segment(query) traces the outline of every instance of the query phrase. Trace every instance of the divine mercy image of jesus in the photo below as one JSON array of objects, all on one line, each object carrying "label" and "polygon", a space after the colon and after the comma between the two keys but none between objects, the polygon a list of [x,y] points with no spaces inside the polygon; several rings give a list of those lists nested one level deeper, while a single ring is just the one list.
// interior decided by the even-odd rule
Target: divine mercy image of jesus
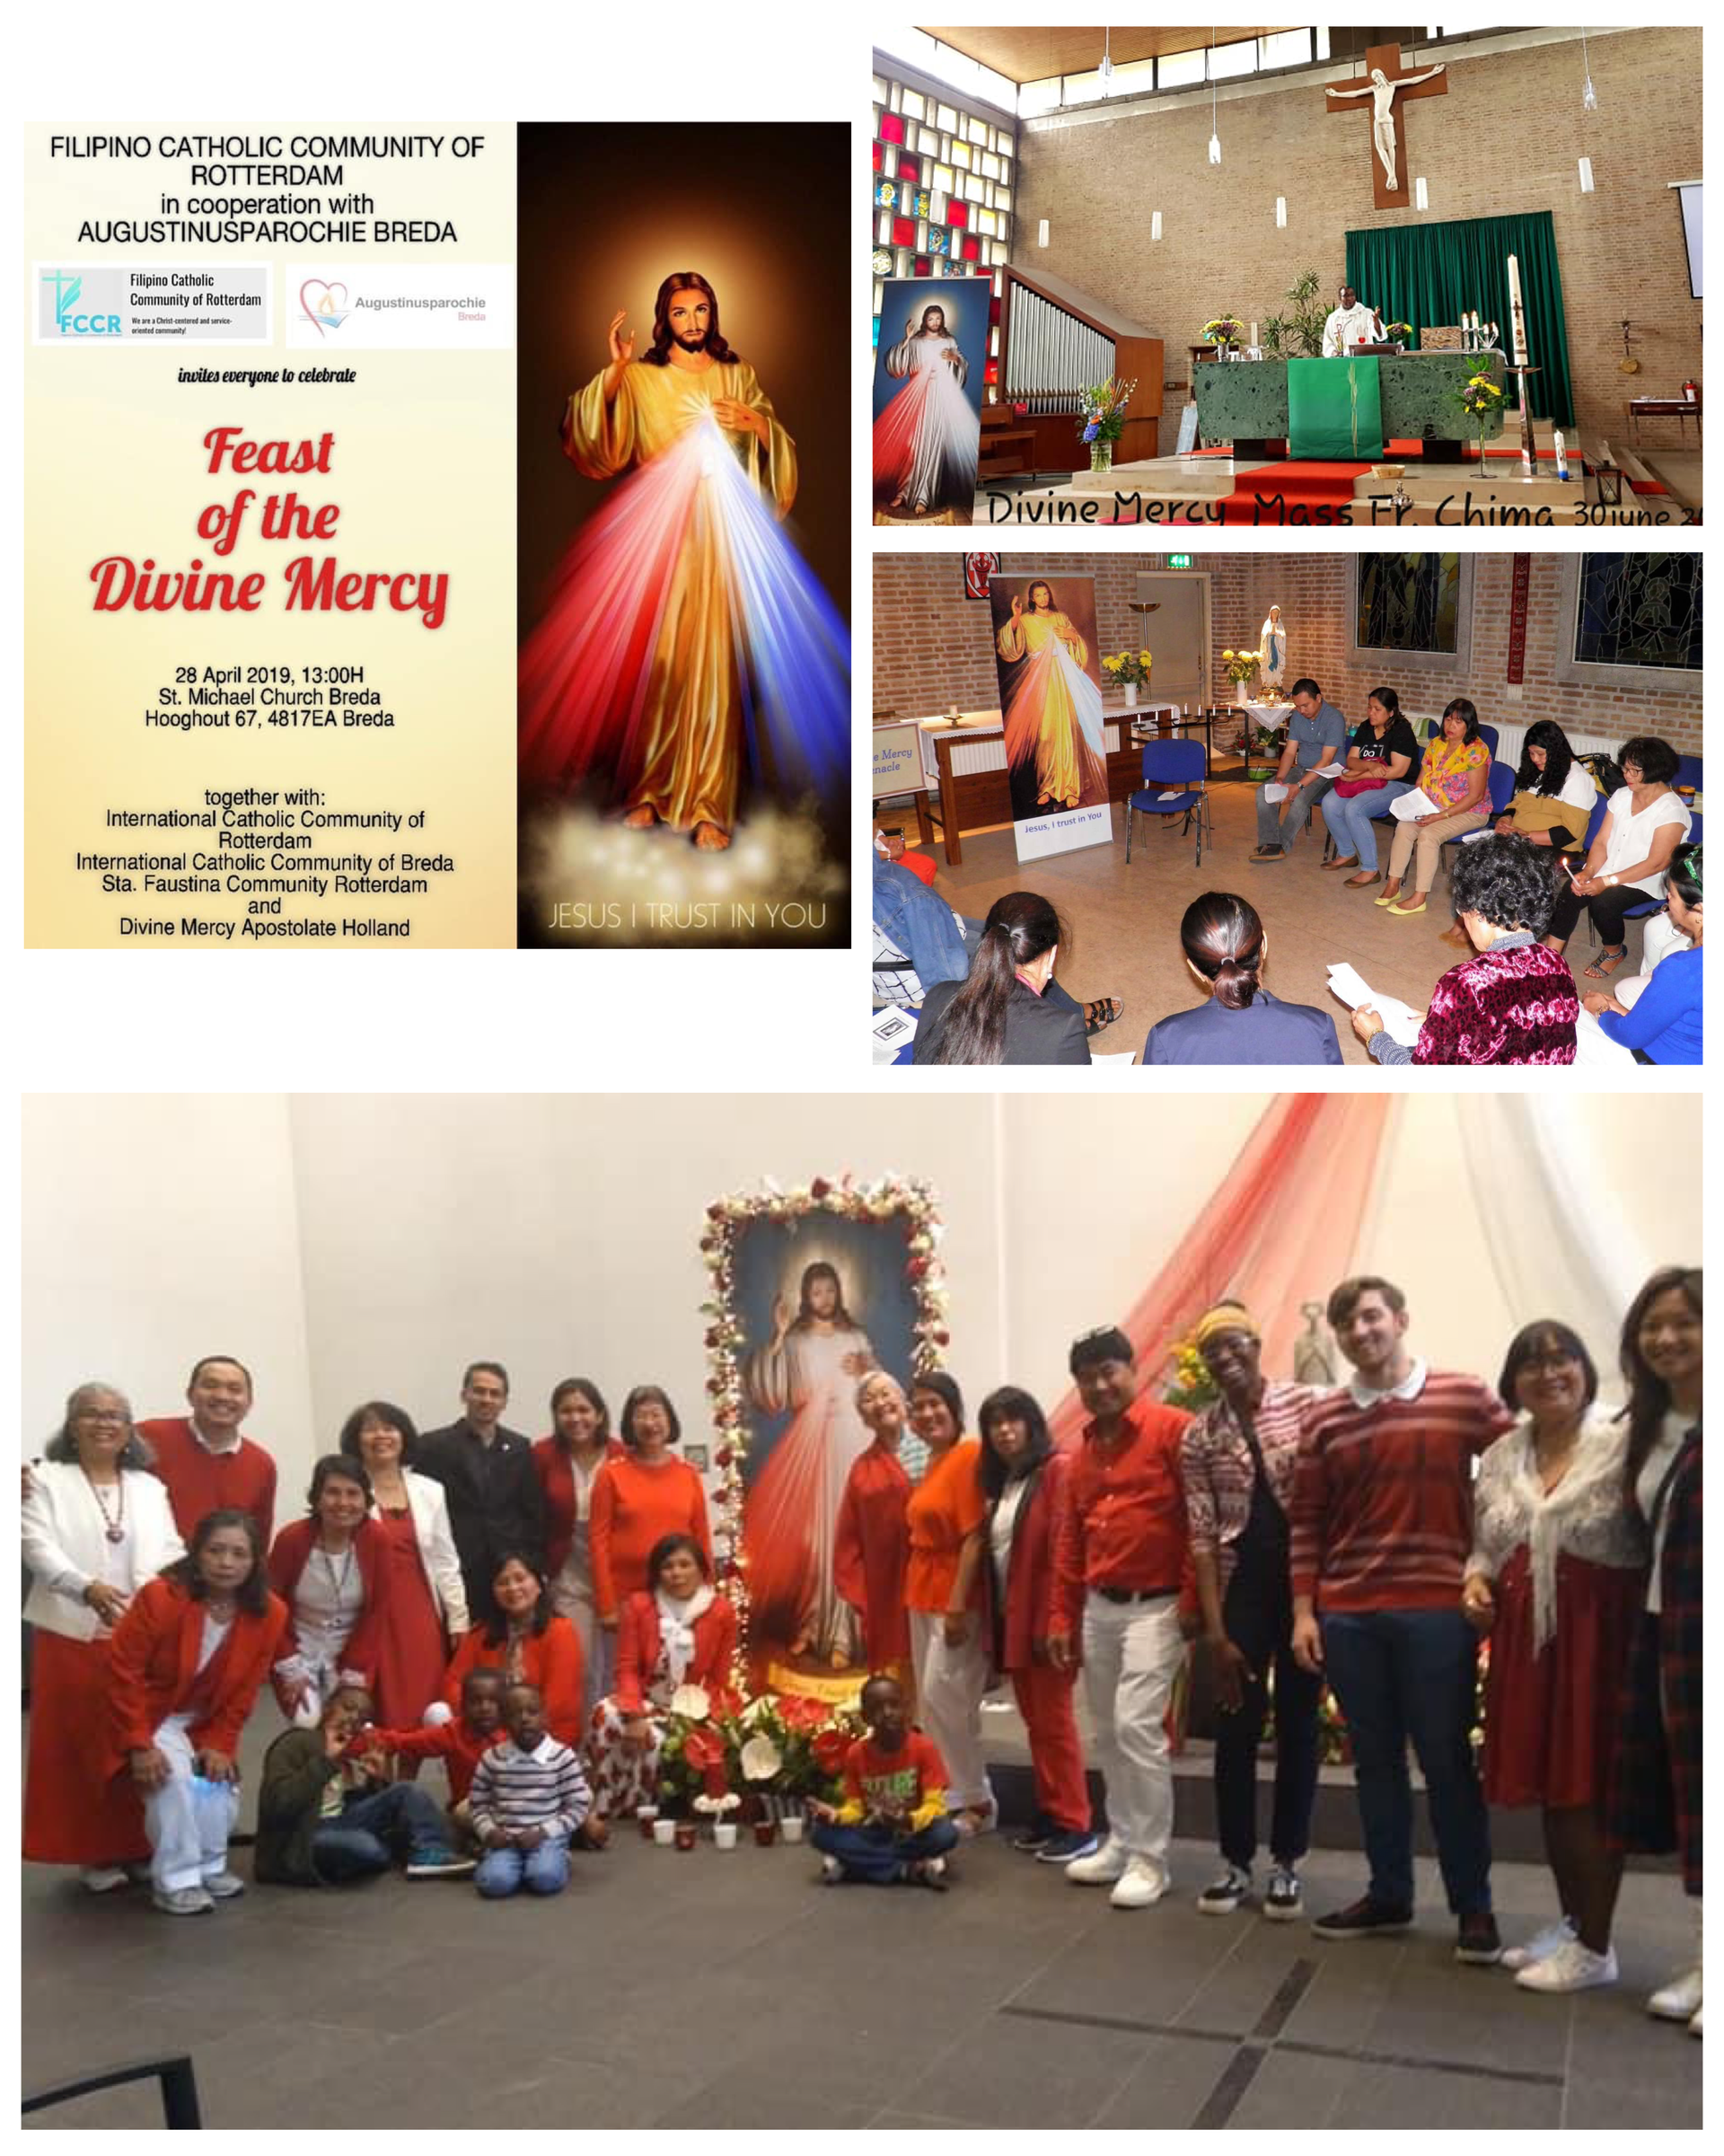
[{"label": "divine mercy image of jesus", "polygon": [[1015,820],[1107,802],[1108,789],[1101,690],[1095,676],[1095,638],[1093,579],[1063,580],[1064,603],[1047,582],[1037,578],[1022,586],[994,578],[990,590],[1010,789]]},{"label": "divine mercy image of jesus", "polygon": [[[893,523],[972,521],[980,452],[981,327],[988,286],[975,284],[960,298],[928,299],[927,280],[895,280],[887,284],[882,309],[903,308],[903,334],[894,341],[883,340],[877,356],[872,447],[873,488],[876,519]],[[975,348],[974,358],[964,349],[966,339]]]},{"label": "divine mercy image of jesus", "polygon": [[[778,367],[805,423],[819,408],[820,377],[805,348],[817,296],[801,260],[787,263],[761,246],[757,228],[683,166],[694,139],[719,152],[720,130],[677,137],[678,159],[650,155],[641,130],[523,129],[520,248],[546,269],[523,322],[520,389],[522,616],[517,752],[521,798],[523,941],[572,941],[597,923],[754,919],[768,910],[840,931],[839,907],[809,902],[844,895],[849,776],[849,633],[834,595],[848,587],[847,562],[831,526],[843,507],[841,458],[818,439],[813,524],[804,524],[807,462],[771,380]],[[723,129],[725,170],[806,172],[819,238],[831,243],[822,191],[829,161],[836,209],[841,129]],[[558,223],[557,205],[590,200],[596,188],[611,205],[604,221],[585,220],[576,244]]]}]

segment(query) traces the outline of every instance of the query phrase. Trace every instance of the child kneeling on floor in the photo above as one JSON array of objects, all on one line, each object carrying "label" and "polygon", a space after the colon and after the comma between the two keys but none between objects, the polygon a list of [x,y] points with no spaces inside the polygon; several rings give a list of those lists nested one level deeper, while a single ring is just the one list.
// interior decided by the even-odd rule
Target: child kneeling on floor
[{"label": "child kneeling on floor", "polygon": [[444,1814],[433,1797],[412,1782],[380,1782],[369,1722],[373,1702],[362,1687],[343,1684],[330,1695],[316,1729],[291,1728],[275,1740],[266,1756],[259,1797],[254,1874],[259,1881],[304,1886],[339,1884],[390,1870],[398,1845],[405,1843],[409,1878],[465,1875],[475,1867],[451,1849]]},{"label": "child kneeling on floor", "polygon": [[844,1762],[841,1800],[835,1806],[812,1800],[806,1808],[815,1822],[811,1839],[822,1854],[825,1881],[858,1880],[884,1884],[908,1880],[943,1891],[947,1884],[946,1856],[960,1837],[946,1812],[947,1772],[935,1745],[920,1732],[910,1729],[902,1689],[894,1678],[875,1675],[863,1686],[860,1705],[867,1733],[852,1746]]},{"label": "child kneeling on floor", "polygon": [[474,1771],[470,1800],[471,1827],[483,1850],[474,1881],[480,1895],[499,1899],[523,1889],[543,1896],[561,1892],[569,1877],[568,1843],[590,1809],[591,1795],[576,1754],[549,1733],[542,1695],[536,1685],[519,1682],[506,1688],[503,1716],[509,1740],[482,1753]]}]

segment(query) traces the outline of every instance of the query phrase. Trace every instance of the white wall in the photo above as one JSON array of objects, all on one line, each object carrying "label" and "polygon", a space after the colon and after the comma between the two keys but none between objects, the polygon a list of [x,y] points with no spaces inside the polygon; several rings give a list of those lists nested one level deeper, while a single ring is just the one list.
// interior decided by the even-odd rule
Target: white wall
[{"label": "white wall", "polygon": [[[139,1413],[172,1412],[194,1357],[217,1348],[240,1354],[257,1372],[256,1432],[276,1451],[292,1491],[360,1398],[393,1395],[427,1426],[453,1416],[462,1366],[494,1355],[511,1368],[513,1425],[540,1433],[550,1385],[576,1372],[594,1377],[616,1406],[633,1382],[664,1383],[695,1433],[704,1376],[699,1237],[705,1204],[722,1191],[844,1170],[926,1175],[941,1193],[952,1299],[952,1367],[972,1401],[1008,1377],[1055,1402],[1074,1333],[1126,1311],[1224,1173],[1271,1096],[1157,1095],[277,1096],[39,1096],[24,1104],[24,1450],[36,1451],[74,1383],[99,1375],[129,1389]],[[1415,1092],[1398,1104],[1377,1213],[1359,1260],[1407,1287],[1420,1349],[1438,1361],[1491,1372],[1517,1323],[1485,1254],[1451,1094]],[[1699,1176],[1621,1174],[1621,1098],[1578,1096],[1573,1113],[1622,1214],[1611,1232],[1636,1237],[1649,1264],[1700,1257]],[[1698,1159],[1698,1101],[1671,1095],[1658,1104],[1662,1159]],[[1582,1320],[1561,1253],[1552,1252],[1547,1308]],[[1614,1360],[1612,1320],[1598,1312],[1586,1327],[1602,1362]]]}]

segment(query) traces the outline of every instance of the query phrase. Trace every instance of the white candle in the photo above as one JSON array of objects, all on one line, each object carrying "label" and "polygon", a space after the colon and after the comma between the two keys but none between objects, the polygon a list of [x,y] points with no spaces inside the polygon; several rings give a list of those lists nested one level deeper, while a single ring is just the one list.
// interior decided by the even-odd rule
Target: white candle
[{"label": "white candle", "polygon": [[1524,331],[1524,316],[1518,268],[1517,258],[1510,254],[1507,262],[1509,290],[1514,365],[1518,367],[1527,364],[1527,354]]},{"label": "white candle", "polygon": [[1254,321],[1250,324],[1250,332],[1249,340],[1251,347],[1254,348],[1258,346],[1258,324]]}]

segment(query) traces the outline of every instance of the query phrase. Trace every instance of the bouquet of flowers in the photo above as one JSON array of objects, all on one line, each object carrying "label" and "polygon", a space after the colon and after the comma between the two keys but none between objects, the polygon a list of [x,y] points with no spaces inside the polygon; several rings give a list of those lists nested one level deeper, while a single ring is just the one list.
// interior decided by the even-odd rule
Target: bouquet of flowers
[{"label": "bouquet of flowers", "polygon": [[1220,315],[1204,324],[1201,334],[1203,340],[1225,348],[1241,343],[1246,332],[1246,326],[1233,311],[1226,311]]},{"label": "bouquet of flowers", "polygon": [[796,1694],[766,1694],[750,1703],[734,1721],[736,1776],[751,1792],[801,1803],[813,1797],[831,1801],[836,1794],[845,1756],[858,1729],[854,1717],[836,1712],[820,1702]]},{"label": "bouquet of flowers", "polygon": [[1482,424],[1501,406],[1504,395],[1502,388],[1485,373],[1482,372],[1471,377],[1452,393],[1462,410]]},{"label": "bouquet of flowers", "polygon": [[1255,648],[1248,650],[1236,650],[1224,649],[1221,655],[1224,669],[1229,680],[1238,686],[1243,686],[1258,670],[1261,664],[1261,655]]},{"label": "bouquet of flowers", "polygon": [[1136,380],[1128,383],[1112,376],[1104,383],[1081,389],[1078,393],[1083,424],[1079,438],[1086,444],[1117,441],[1122,432],[1124,408],[1138,386]]},{"label": "bouquet of flowers", "polygon": [[1162,1395],[1167,1404],[1198,1414],[1218,1398],[1218,1388],[1194,1340],[1187,1339],[1175,1343],[1172,1352],[1173,1372]]},{"label": "bouquet of flowers", "polygon": [[659,1756],[660,1798],[667,1809],[685,1817],[691,1812],[721,1817],[740,1805],[741,1798],[731,1790],[731,1747],[724,1724],[714,1718],[712,1698],[701,1685],[682,1685],[673,1694]]},{"label": "bouquet of flowers", "polygon": [[1403,342],[1412,335],[1412,326],[1405,321],[1396,321],[1384,323],[1384,334],[1385,340],[1393,342]]},{"label": "bouquet of flowers", "polygon": [[1103,656],[1100,662],[1102,669],[1111,681],[1123,684],[1147,683],[1149,680],[1153,657],[1147,649],[1137,653],[1122,652],[1113,656]]}]

